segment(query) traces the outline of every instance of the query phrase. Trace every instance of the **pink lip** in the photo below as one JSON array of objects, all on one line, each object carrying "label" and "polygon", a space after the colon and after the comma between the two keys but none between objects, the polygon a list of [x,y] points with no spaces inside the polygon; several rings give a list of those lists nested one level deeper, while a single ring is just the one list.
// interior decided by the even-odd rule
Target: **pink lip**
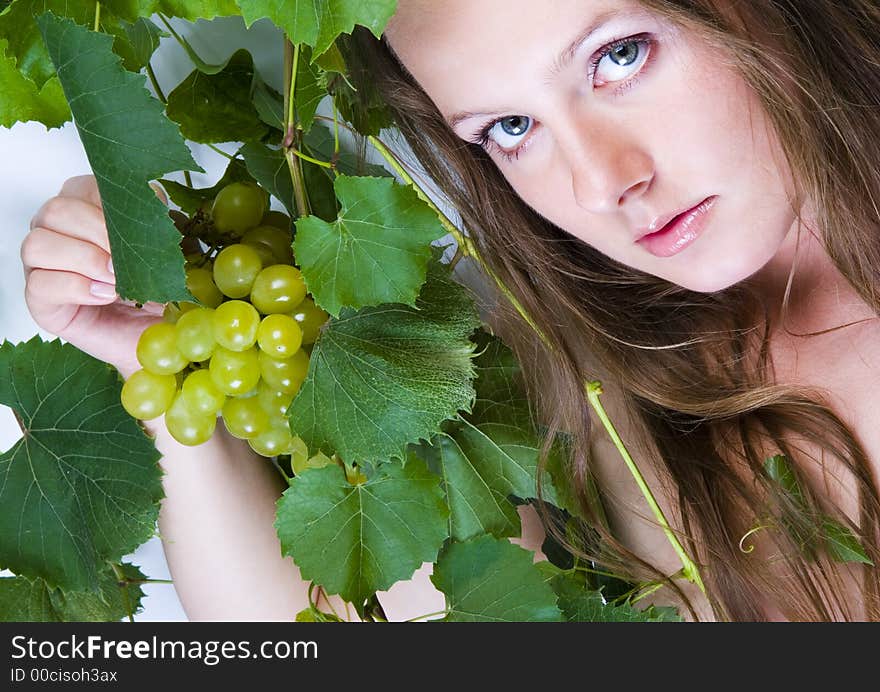
[{"label": "pink lip", "polygon": [[657,257],[669,257],[675,255],[691,244],[702,232],[705,227],[710,209],[714,206],[717,196],[712,196],[690,209],[676,216],[657,232],[643,236],[636,242]]}]

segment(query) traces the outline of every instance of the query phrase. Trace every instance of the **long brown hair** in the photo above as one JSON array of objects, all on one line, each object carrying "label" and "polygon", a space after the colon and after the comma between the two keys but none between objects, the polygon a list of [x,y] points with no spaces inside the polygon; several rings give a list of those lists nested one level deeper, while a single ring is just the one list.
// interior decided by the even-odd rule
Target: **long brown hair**
[{"label": "long brown hair", "polygon": [[[520,360],[531,400],[539,411],[546,435],[540,457],[542,467],[557,431],[568,435],[567,475],[578,501],[583,530],[578,534],[557,525],[538,502],[547,530],[573,553],[633,579],[659,579],[683,597],[676,582],[617,540],[591,497],[596,478],[589,449],[595,435],[583,383],[595,379],[618,391],[656,475],[672,482],[679,535],[700,566],[715,618],[758,621],[769,616],[758,604],[769,603],[790,620],[880,619],[878,567],[837,563],[826,551],[809,549],[806,537],[820,535],[827,516],[846,526],[857,536],[874,565],[880,565],[880,502],[865,449],[817,390],[775,383],[767,351],[777,310],[747,281],[713,293],[698,293],[614,261],[533,212],[515,193],[483,148],[460,140],[387,44],[360,27],[342,44],[360,94],[378,89],[421,167],[451,203],[485,263],[507,286],[549,341],[549,348],[502,298],[492,324]],[[876,0],[757,0],[745,3],[708,0],[645,0],[641,3],[726,52],[759,98],[776,132],[795,181],[798,222],[804,199],[818,200],[816,232],[837,268],[876,314],[880,309],[876,288],[880,282],[880,13]],[[817,445],[823,452],[839,461],[858,493],[859,517],[853,522],[810,482],[796,437]],[[768,448],[786,456],[803,495],[795,499],[764,472]],[[744,550],[741,539],[757,526],[774,556]],[[842,586],[854,574],[861,579],[862,603],[851,603]]]}]

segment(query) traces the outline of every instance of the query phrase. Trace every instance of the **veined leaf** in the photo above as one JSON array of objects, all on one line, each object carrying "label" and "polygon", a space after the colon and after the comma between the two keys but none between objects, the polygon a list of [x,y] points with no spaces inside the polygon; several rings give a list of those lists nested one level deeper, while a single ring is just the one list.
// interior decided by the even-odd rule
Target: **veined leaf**
[{"label": "veined leaf", "polygon": [[617,604],[606,603],[600,592],[584,588],[584,585],[569,573],[562,573],[550,580],[550,584],[558,596],[558,604],[567,621],[578,622],[680,622],[681,618],[674,608],[649,606],[641,611],[628,602]]},{"label": "veined leaf", "polygon": [[153,54],[159,46],[161,37],[169,36],[146,17],[140,17],[132,23],[110,17],[101,21],[102,28],[115,36],[114,50],[122,59],[124,68],[133,72],[137,72],[148,64]]},{"label": "veined leaf", "polygon": [[432,583],[449,598],[449,611],[443,621],[485,621],[504,622],[543,621],[558,622],[564,618],[556,603],[556,595],[545,581],[541,572],[533,563],[533,553],[511,543],[506,539],[483,535],[464,542],[451,542],[444,547],[431,576]]},{"label": "veined leaf", "polygon": [[825,517],[823,521],[823,531],[827,549],[830,556],[837,562],[853,562],[874,565],[858,539],[849,528],[829,517]]},{"label": "veined leaf", "polygon": [[351,33],[357,23],[367,27],[378,39],[396,9],[397,0],[360,0],[356,2],[348,0],[237,0],[242,14],[248,26],[258,19],[268,17],[283,30],[294,44],[305,43],[314,48],[313,60],[325,52],[341,33]]},{"label": "veined leaf", "polygon": [[294,192],[289,168],[283,150],[272,149],[262,144],[252,142],[244,145],[240,150],[248,170],[256,181],[283,204],[289,215],[295,216]]},{"label": "veined leaf", "polygon": [[117,290],[121,297],[142,302],[152,301],[193,300],[186,287],[179,233],[168,216],[167,209],[147,183],[167,172],[182,169],[204,172],[194,161],[176,126],[164,117],[161,104],[144,89],[144,77],[123,70],[117,55],[111,49],[113,37],[93,32],[68,20],[46,13],[38,21],[72,112],[100,190],[117,279]]},{"label": "veined leaf", "polygon": [[365,600],[376,591],[385,590],[397,581],[409,578],[425,562],[434,562],[446,535],[446,512],[437,476],[429,472],[423,462],[417,461],[404,467],[396,464],[384,464],[363,484],[351,485],[339,465],[307,470],[294,478],[278,503],[276,526],[284,554],[292,557],[305,579],[316,581],[330,593],[337,593],[360,609]]},{"label": "veined leaf", "polygon": [[152,537],[162,495],[158,451],[120,404],[121,383],[114,369],[59,341],[45,342],[36,337],[15,347],[7,342],[0,346],[0,402],[14,410],[25,436],[0,457],[0,564],[20,576],[45,580],[49,586],[79,591],[97,589],[106,561],[117,561]]},{"label": "veined leaf", "polygon": [[298,219],[294,252],[309,291],[319,305],[331,315],[338,316],[343,307],[359,308],[387,303],[413,304],[425,279],[427,263],[431,257],[431,242],[447,234],[435,212],[422,201],[411,187],[400,185],[390,178],[356,177],[341,175],[334,182],[336,195],[341,205],[340,217],[332,224],[314,216]]},{"label": "veined leaf", "polygon": [[469,409],[474,395],[472,353],[475,345],[467,337],[480,323],[472,300],[463,287],[453,281],[447,267],[438,261],[439,250],[435,248],[435,258],[428,267],[428,278],[414,308],[394,303],[357,312],[345,308],[339,319],[330,319],[311,352],[309,372],[288,412],[292,430],[305,441],[309,451],[338,452],[343,459],[380,463],[395,457],[404,461],[406,445],[439,432],[439,423],[455,415],[459,409]]},{"label": "veined leaf", "polygon": [[269,132],[256,110],[251,97],[251,90],[255,72],[252,57],[246,49],[240,49],[234,53],[221,71],[214,74],[206,74],[196,68],[168,95],[167,116],[180,125],[181,132],[187,138],[195,142],[258,141]]},{"label": "veined leaf", "polygon": [[169,17],[175,17],[194,22],[200,19],[212,19],[218,16],[227,16],[238,15],[240,11],[234,0],[140,0],[146,6],[140,13],[147,16],[159,11]]},{"label": "veined leaf", "polygon": [[6,56],[7,39],[0,39],[0,83],[3,87],[0,97],[0,127],[12,127],[16,122],[39,121],[49,129],[59,127],[72,118],[58,78],[53,77],[44,83],[41,89],[37,88],[36,84],[21,73],[17,67],[13,58]]},{"label": "veined leaf", "polygon": [[[99,591],[95,593],[90,591],[64,591],[50,587],[41,579],[30,579],[23,577],[10,577],[0,578],[0,621],[11,622],[97,622],[118,621],[140,612],[144,594],[139,584],[135,583],[120,586],[113,570],[108,565],[99,576]],[[124,575],[131,580],[145,579],[145,575],[135,566],[123,563],[121,567]]]}]

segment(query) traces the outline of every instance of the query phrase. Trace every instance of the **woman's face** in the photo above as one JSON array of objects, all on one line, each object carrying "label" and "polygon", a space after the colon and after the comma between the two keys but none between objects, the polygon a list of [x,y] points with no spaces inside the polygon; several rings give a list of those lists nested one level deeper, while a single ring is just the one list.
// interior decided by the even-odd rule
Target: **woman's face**
[{"label": "woman's face", "polygon": [[[461,139],[477,142],[488,125],[486,150],[517,194],[543,217],[617,261],[699,292],[719,291],[756,273],[776,254],[796,219],[788,200],[789,180],[775,135],[768,131],[757,98],[718,52],[631,1],[561,0],[538,4],[521,0],[401,0],[386,33],[390,45],[448,121]],[[700,232],[688,242],[647,244],[635,242],[658,219],[661,226],[667,218],[709,199],[711,203]],[[591,29],[595,29],[566,56],[565,49]],[[617,42],[611,53],[605,46]]]}]

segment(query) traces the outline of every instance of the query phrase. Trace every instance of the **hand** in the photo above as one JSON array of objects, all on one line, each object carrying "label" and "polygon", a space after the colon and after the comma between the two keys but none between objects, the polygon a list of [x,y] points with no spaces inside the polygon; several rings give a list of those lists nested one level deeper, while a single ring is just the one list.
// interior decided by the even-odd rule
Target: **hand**
[{"label": "hand", "polygon": [[[136,358],[137,340],[145,328],[161,319],[163,304],[149,303],[139,310],[129,301],[122,301],[116,293],[108,235],[96,180],[92,174],[68,178],[59,193],[43,204],[31,220],[30,230],[21,243],[21,255],[26,281],[25,298],[32,317],[41,328],[60,337],[89,354],[116,367],[125,378],[140,367]],[[158,189],[154,188],[166,205],[168,201]]]}]

